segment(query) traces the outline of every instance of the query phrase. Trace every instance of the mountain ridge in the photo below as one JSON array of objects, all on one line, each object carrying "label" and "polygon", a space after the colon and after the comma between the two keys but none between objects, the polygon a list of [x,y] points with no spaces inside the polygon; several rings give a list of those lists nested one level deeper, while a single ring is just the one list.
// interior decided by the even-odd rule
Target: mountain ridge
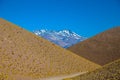
[{"label": "mountain ridge", "polygon": [[33,31],[33,33],[48,40],[64,48],[67,48],[73,45],[86,39],[88,39],[79,35],[74,32],[73,32],[70,30],[57,30],[59,31],[52,30],[43,29],[39,30]]},{"label": "mountain ridge", "polygon": [[[13,80],[26,80],[25,77],[32,79],[31,80],[48,77],[56,76],[74,73],[79,72],[90,71],[95,69],[101,67],[101,66],[90,61],[73,53],[54,44],[36,35],[21,28],[11,23],[6,21],[7,20],[0,19],[0,73],[9,74],[7,75],[16,79]],[[8,79],[11,80],[11,79],[12,78]]]},{"label": "mountain ridge", "polygon": [[68,48],[68,50],[69,50],[87,59],[96,63],[100,65],[104,65],[112,61],[120,58],[120,42],[119,44],[120,40],[120,28],[119,26],[108,30],[96,35],[96,36],[90,38],[82,42],[76,44]]}]

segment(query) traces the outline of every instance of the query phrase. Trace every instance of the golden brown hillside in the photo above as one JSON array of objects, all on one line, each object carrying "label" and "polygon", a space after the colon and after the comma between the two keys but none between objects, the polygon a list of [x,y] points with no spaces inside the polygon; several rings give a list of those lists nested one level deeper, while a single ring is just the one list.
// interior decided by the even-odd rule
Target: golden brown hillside
[{"label": "golden brown hillside", "polygon": [[119,59],[115,61],[106,65],[102,68],[95,70],[95,71],[84,74],[70,79],[64,79],[67,80],[120,80],[120,59]]},{"label": "golden brown hillside", "polygon": [[[100,67],[100,66],[85,59],[75,54],[57,46],[54,44],[46,40],[31,33],[13,24],[2,19],[0,19],[0,72],[11,76],[17,80],[21,79],[19,80],[30,80],[30,78],[41,78],[46,77],[57,76],[61,75],[74,73],[78,72],[82,72],[91,71],[95,69]],[[25,79],[21,78],[23,77],[27,78]]]},{"label": "golden brown hillside", "polygon": [[107,31],[103,32],[102,33],[95,36],[82,42],[72,46],[73,47],[71,47],[67,49],[73,52],[76,53],[76,54],[81,56],[98,64],[103,65],[107,64],[107,63],[111,62],[120,58],[120,27],[116,27],[116,28],[111,29]]}]

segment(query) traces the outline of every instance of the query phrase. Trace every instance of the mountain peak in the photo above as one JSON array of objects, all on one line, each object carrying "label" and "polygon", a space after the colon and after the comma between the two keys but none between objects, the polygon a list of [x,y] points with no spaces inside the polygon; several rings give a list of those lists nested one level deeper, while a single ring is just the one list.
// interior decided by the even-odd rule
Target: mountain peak
[{"label": "mountain peak", "polygon": [[68,34],[73,33],[71,30],[60,30],[63,32]]},{"label": "mountain peak", "polygon": [[33,33],[46,39],[64,48],[67,48],[77,43],[86,39],[86,38],[79,35],[74,32],[70,31],[72,30],[68,30],[64,29],[66,30],[61,30],[57,31],[53,30],[41,29],[42,30],[37,30],[33,32]]},{"label": "mountain peak", "polygon": [[[81,57],[69,51],[59,47],[48,41],[29,32],[9,22],[0,19],[0,80],[44,80],[40,78],[44,78],[57,76],[66,75],[72,74],[78,72],[82,72],[91,71],[95,69],[100,67],[100,66]],[[5,79],[3,76],[1,79],[1,74],[5,74]]]}]

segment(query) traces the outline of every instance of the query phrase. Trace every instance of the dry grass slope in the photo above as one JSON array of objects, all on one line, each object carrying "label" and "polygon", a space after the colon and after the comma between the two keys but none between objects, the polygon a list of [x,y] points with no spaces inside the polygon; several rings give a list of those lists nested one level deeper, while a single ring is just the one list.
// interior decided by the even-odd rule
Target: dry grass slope
[{"label": "dry grass slope", "polygon": [[0,80],[7,80],[8,79],[8,75],[3,73],[0,73]]},{"label": "dry grass slope", "polygon": [[96,63],[100,65],[104,65],[109,63],[110,62],[111,62],[120,58],[120,27],[116,27],[116,28],[111,29],[101,33],[102,34],[99,34],[93,37],[82,42],[72,46],[73,47],[71,47],[67,49],[83,57]]},{"label": "dry grass slope", "polygon": [[95,71],[84,74],[70,79],[64,79],[67,80],[120,80],[120,59],[118,60],[117,60],[111,63],[106,65],[102,68],[95,70]]},{"label": "dry grass slope", "polygon": [[[85,59],[79,56],[58,46],[46,40],[31,33],[13,24],[2,19],[0,19],[0,72],[2,72],[10,74],[17,80],[19,80],[17,76],[28,77],[35,78],[39,78],[57,76],[67,74],[75,73],[78,72],[82,72],[91,71],[95,69],[100,67],[100,66]],[[22,80],[27,80],[27,79],[19,79]],[[28,80],[31,80],[29,78]]]}]

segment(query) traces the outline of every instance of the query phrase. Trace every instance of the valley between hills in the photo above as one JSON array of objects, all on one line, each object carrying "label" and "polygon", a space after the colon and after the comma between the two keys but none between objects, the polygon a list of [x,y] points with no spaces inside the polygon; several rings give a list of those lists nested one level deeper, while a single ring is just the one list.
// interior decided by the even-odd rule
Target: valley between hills
[{"label": "valley between hills", "polygon": [[120,27],[117,27],[104,32],[97,35],[89,39],[85,40],[70,47],[66,49],[63,48],[45,39],[25,30],[22,28],[12,23],[1,18],[0,21],[0,80],[118,80],[120,79],[119,75],[120,75],[120,36]]}]

